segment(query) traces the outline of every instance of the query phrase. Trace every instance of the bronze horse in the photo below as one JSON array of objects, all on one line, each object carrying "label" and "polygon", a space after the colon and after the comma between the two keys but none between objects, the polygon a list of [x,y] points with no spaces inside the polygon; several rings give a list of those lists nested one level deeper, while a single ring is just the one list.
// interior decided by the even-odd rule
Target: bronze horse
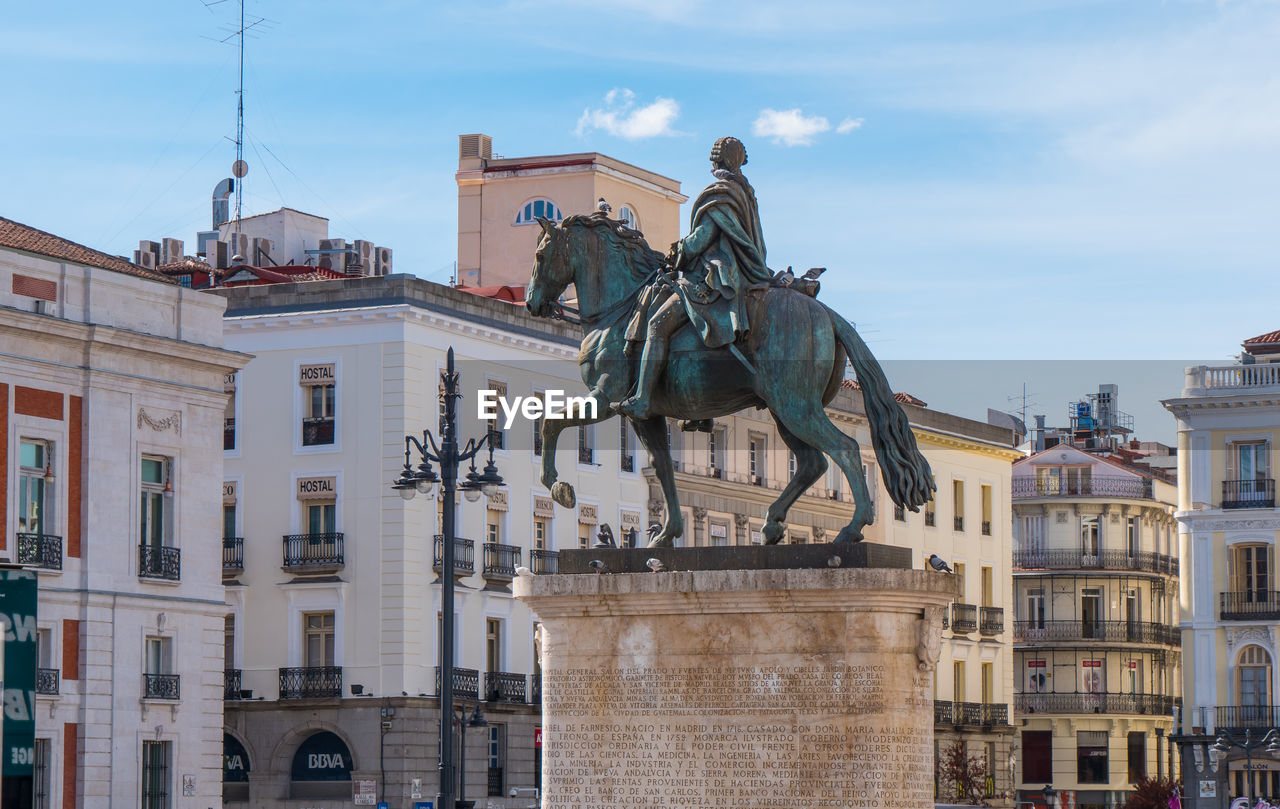
[{"label": "bronze horse", "polygon": [[[752,332],[737,346],[755,368],[753,373],[725,347],[709,350],[692,328],[682,328],[672,339],[667,367],[654,392],[651,418],[633,421],[634,430],[651,457],[665,497],[666,521],[649,546],[670,546],[684,532],[665,418],[696,420],[726,416],[747,407],[767,407],[796,460],[794,476],[768,509],[763,531],[764,542],[774,545],[784,536],[787,510],[827,470],[826,454],[840,467],[852,490],[856,510],[851,520],[839,533],[835,542],[859,541],[873,517],[858,444],[830,421],[823,409],[841,387],[847,360],[851,361],[863,392],[875,452],[889,494],[895,503],[913,511],[932,498],[935,487],[931,471],[879,365],[850,323],[814,298],[792,289],[771,287],[750,293]],[[551,316],[558,311],[557,299],[572,281],[575,286],[585,335],[579,356],[581,375],[596,403],[596,416],[543,421],[542,482],[561,506],[572,508],[576,501],[572,486],[556,479],[555,455],[558,436],[565,429],[601,421],[617,414],[616,405],[631,393],[638,359],[627,354],[625,333],[638,291],[663,273],[663,255],[651,249],[639,233],[601,213],[570,216],[559,226],[545,218],[525,304],[534,316]]]}]

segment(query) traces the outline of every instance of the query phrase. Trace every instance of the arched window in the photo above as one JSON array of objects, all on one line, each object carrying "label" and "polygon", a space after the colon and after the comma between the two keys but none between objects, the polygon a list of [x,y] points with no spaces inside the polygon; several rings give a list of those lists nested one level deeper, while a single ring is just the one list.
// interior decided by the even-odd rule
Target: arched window
[{"label": "arched window", "polygon": [[619,210],[618,219],[628,227],[635,230],[640,230],[640,224],[633,208],[629,205],[623,204]]},{"label": "arched window", "polygon": [[237,801],[247,801],[249,797],[249,776],[251,764],[248,754],[243,744],[235,737],[224,732],[224,747],[223,798],[224,802]]},{"label": "arched window", "polygon": [[351,793],[351,772],[353,768],[353,759],[348,747],[339,736],[329,731],[319,731],[306,738],[299,746],[292,760],[290,798],[348,798]]},{"label": "arched window", "polygon": [[[1256,645],[1250,645],[1242,649],[1237,660],[1236,674],[1237,702],[1241,711],[1247,714],[1251,712],[1267,712],[1270,701],[1271,657],[1267,651]],[[1261,715],[1254,717],[1246,715],[1244,719],[1264,719]]]},{"label": "arched window", "polygon": [[513,223],[515,225],[535,224],[539,216],[558,222],[562,220],[563,216],[559,208],[550,200],[543,198],[527,201],[518,212]]}]

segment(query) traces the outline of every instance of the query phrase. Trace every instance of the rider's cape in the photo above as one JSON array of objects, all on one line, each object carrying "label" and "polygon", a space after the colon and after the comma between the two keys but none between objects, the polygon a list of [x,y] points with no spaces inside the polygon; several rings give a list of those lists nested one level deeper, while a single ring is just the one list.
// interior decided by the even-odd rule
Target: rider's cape
[{"label": "rider's cape", "polygon": [[[709,348],[732,343],[749,330],[745,294],[751,287],[768,286],[773,276],[765,264],[765,249],[756,199],[750,186],[742,176],[721,170],[714,173],[717,179],[700,194],[693,206],[690,234],[677,243],[676,266],[684,271],[681,297],[691,322]],[[643,292],[627,333],[627,340],[643,341],[645,327],[652,312],[670,293],[665,287],[650,287]]]}]

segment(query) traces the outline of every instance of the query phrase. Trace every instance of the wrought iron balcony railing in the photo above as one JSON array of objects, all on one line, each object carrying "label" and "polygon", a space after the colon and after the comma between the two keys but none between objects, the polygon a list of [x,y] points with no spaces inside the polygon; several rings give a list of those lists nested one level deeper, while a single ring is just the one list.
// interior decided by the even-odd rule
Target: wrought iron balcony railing
[{"label": "wrought iron balcony railing", "polygon": [[1071,641],[1157,644],[1181,646],[1181,632],[1177,626],[1153,622],[1119,621],[1054,620],[1050,621],[1014,621],[1014,641],[1028,643]]},{"label": "wrought iron balcony railing", "polygon": [[1220,620],[1260,620],[1275,621],[1280,620],[1280,591],[1256,590],[1225,592],[1220,593]]},{"label": "wrought iron balcony railing", "polygon": [[224,700],[237,700],[241,699],[242,689],[242,669],[224,669]]},{"label": "wrought iron balcony railing", "polygon": [[180,552],[178,548],[149,545],[144,544],[139,547],[139,576],[143,577],[177,581],[180,580]]},{"label": "wrought iron balcony railing", "polygon": [[287,535],[283,537],[283,567],[288,568],[315,567],[331,567],[344,565],[344,534],[340,532]]},{"label": "wrought iron balcony railing", "polygon": [[[454,696],[475,700],[479,700],[479,672],[473,669],[454,667],[452,679]],[[435,686],[437,695],[441,694],[441,667],[435,666]]]},{"label": "wrought iron balcony railing", "polygon": [[979,611],[979,631],[982,636],[993,636],[1001,634],[1004,630],[1005,623],[1004,616],[1004,609],[1000,607],[982,606]]},{"label": "wrought iron balcony railing", "polygon": [[[475,569],[474,558],[474,540],[454,537],[454,576],[467,576],[473,574]],[[444,537],[438,534],[434,538],[434,558],[433,565],[436,573],[442,573],[443,567]]]},{"label": "wrought iron balcony railing", "polygon": [[60,691],[60,670],[55,668],[37,668],[35,690],[37,694],[46,695],[57,695]]},{"label": "wrought iron balcony railing", "polygon": [[483,575],[488,579],[511,580],[515,575],[515,567],[521,565],[521,549],[517,546],[486,542],[483,546],[484,552],[484,562]]},{"label": "wrought iron balcony railing", "polygon": [[149,699],[155,699],[176,700],[180,698],[180,675],[170,674],[143,673],[144,689],[143,697]]},{"label": "wrought iron balcony railing", "polygon": [[279,699],[295,699],[340,697],[342,689],[342,666],[320,666],[318,667],[295,667],[279,669]]},{"label": "wrought iron balcony railing", "polygon": [[1021,714],[1038,713],[1063,714],[1138,714],[1168,716],[1172,714],[1175,702],[1173,697],[1162,695],[1102,692],[1104,693],[1015,693],[1015,713]]},{"label": "wrought iron balcony railing", "polygon": [[527,679],[525,675],[505,672],[485,672],[485,696],[487,701],[498,702],[524,703],[526,699],[526,689]]},{"label": "wrought iron balcony railing", "polygon": [[1240,706],[1215,706],[1215,728],[1232,730],[1253,728],[1256,729],[1271,728],[1280,726],[1280,706],[1272,705],[1244,705]]},{"label": "wrought iron balcony railing", "polygon": [[553,574],[558,572],[558,552],[556,551],[541,549],[532,549],[530,556],[530,566],[533,573],[538,574]]},{"label": "wrought iron balcony railing", "polygon": [[985,726],[1008,725],[1008,706],[1004,704],[960,702],[934,700],[934,721],[936,725],[967,726],[980,727]]},{"label": "wrought iron balcony railing", "polygon": [[1016,570],[1107,570],[1149,572],[1177,576],[1180,568],[1179,559],[1163,554],[1143,551],[1131,554],[1121,550],[1101,550],[1091,553],[1073,549],[1020,549],[1013,552],[1013,565]]},{"label": "wrought iron balcony railing", "polygon": [[963,634],[972,632],[978,629],[977,616],[977,605],[954,603],[951,608],[951,627],[953,632]]},{"label": "wrought iron balcony railing", "polygon": [[1223,480],[1222,485],[1222,494],[1221,509],[1275,508],[1275,479],[1267,479],[1237,480]]},{"label": "wrought iron balcony railing", "polygon": [[29,565],[44,569],[55,570],[61,570],[63,562],[62,545],[62,537],[39,533],[16,533],[16,552],[18,564]]},{"label": "wrought iron balcony railing", "polygon": [[244,541],[242,537],[224,537],[222,549],[222,568],[224,573],[243,571],[244,567],[243,551]]},{"label": "wrought iron balcony railing", "polygon": [[1112,497],[1132,499],[1150,499],[1154,497],[1152,480],[1137,476],[1091,476],[1078,479],[1066,478],[1038,479],[1031,477],[1015,477],[1012,482],[1012,497],[1017,498],[1058,497]]},{"label": "wrought iron balcony railing", "polygon": [[329,445],[334,444],[335,422],[334,417],[319,417],[317,418],[304,418],[302,424],[302,444],[306,446]]}]

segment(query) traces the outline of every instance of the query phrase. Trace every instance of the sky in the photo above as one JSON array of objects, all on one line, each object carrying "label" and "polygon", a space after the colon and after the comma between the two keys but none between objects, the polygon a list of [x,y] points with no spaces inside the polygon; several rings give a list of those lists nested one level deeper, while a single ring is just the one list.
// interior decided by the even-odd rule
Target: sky
[{"label": "sky", "polygon": [[[691,197],[708,181],[707,153],[716,136],[736,134],[747,146],[772,266],[827,266],[822,298],[854,321],[879,357],[912,369],[905,381],[936,391],[930,403],[978,416],[1022,389],[1093,391],[1103,381],[1086,361],[1168,362],[1173,377],[1136,385],[1131,397],[1149,405],[1181,388],[1180,365],[1230,362],[1243,338],[1280,328],[1271,293],[1280,238],[1280,3],[1259,0],[956,2],[581,0],[439,3],[409,0],[245,0],[248,21],[264,18],[245,41],[246,215],[287,206],[330,217],[332,234],[392,246],[397,270],[444,282],[455,258],[457,135],[489,133],[495,152],[509,157],[594,150],[677,179]],[[0,74],[7,77],[0,140],[0,214],[112,253],[130,255],[140,239],[193,238],[209,225],[210,193],[234,159],[237,68],[235,0],[66,1],[7,8],[1,28]],[[983,369],[971,383],[938,384],[964,361]],[[1170,439],[1173,424],[1154,404],[1160,437]],[[1066,413],[1057,393],[1041,409]]]}]

